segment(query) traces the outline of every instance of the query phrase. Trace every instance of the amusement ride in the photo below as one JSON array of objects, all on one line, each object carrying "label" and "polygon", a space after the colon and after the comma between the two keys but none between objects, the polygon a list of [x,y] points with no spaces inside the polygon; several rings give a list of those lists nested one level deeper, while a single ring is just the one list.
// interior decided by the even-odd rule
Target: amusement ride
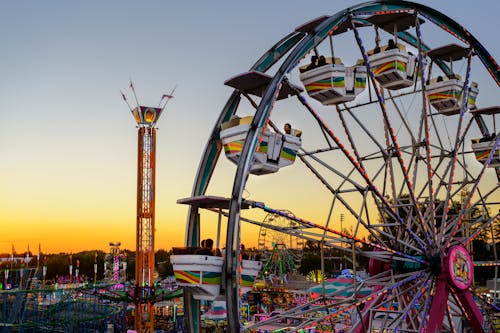
[{"label": "amusement ride", "polygon": [[[175,252],[172,261],[177,280],[184,289],[184,304],[189,332],[200,332],[200,301],[226,300],[228,332],[257,331],[266,324],[281,323],[287,331],[301,331],[321,322],[342,319],[348,332],[495,332],[494,317],[500,308],[475,292],[473,280],[474,264],[469,244],[498,221],[500,164],[498,129],[495,122],[500,106],[485,104],[497,97],[500,75],[498,64],[474,36],[458,23],[441,12],[417,3],[387,0],[362,3],[329,16],[325,15],[299,26],[264,53],[248,71],[231,78],[224,83],[234,89],[217,119],[201,159],[191,197],[178,201],[189,206],[186,234],[186,249],[199,247],[202,227],[214,212],[219,215],[217,241],[219,245],[222,218],[227,219],[225,256],[200,255],[195,252]],[[252,260],[243,260],[241,247],[242,229],[264,225],[258,212],[289,220],[283,224],[264,223],[271,230],[342,251],[353,261],[350,291],[322,292],[319,298],[258,322],[244,321],[241,314],[244,281],[250,281],[258,275],[259,264],[249,271]],[[230,169],[235,170],[231,191],[223,196],[212,195],[218,180],[227,178]],[[356,261],[366,260],[367,277],[358,280]],[[339,228],[338,212],[344,213],[352,232]],[[285,123],[294,125],[282,130]]]},{"label": "amusement ride", "polygon": [[[298,223],[283,216],[271,213],[266,215],[259,230],[258,249],[263,265],[261,274],[266,278],[270,278],[274,277],[281,278],[288,273],[295,271],[300,267],[301,260],[303,255],[304,239],[295,234],[282,232],[283,230],[292,229],[301,229]],[[288,214],[293,214],[288,211],[282,211]]]}]

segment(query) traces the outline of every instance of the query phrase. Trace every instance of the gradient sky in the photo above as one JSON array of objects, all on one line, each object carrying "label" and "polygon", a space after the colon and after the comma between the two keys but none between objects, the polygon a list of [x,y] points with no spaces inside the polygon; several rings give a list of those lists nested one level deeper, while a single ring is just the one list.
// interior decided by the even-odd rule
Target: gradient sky
[{"label": "gradient sky", "polygon": [[[87,249],[107,249],[109,241],[120,240],[125,248],[135,249],[136,161],[136,130],[134,121],[120,95],[120,89],[130,96],[129,79],[133,80],[141,104],[156,105],[161,95],[178,85],[176,93],[159,123],[157,159],[157,220],[156,249],[183,245],[187,208],[176,204],[176,200],[190,195],[199,160],[213,125],[232,90],[222,84],[226,79],[248,69],[262,53],[297,26],[321,15],[330,15],[359,2],[342,0],[330,1],[261,0],[249,1],[90,1],[77,2],[49,1],[4,1],[0,13],[0,39],[3,43],[0,58],[0,253],[9,252],[13,243],[17,251],[24,251],[28,244],[33,251],[41,244],[45,252],[75,252]],[[454,1],[418,1],[440,10],[466,27],[498,61],[500,53],[497,16],[500,11],[500,2],[493,0],[477,2],[458,0]]]}]

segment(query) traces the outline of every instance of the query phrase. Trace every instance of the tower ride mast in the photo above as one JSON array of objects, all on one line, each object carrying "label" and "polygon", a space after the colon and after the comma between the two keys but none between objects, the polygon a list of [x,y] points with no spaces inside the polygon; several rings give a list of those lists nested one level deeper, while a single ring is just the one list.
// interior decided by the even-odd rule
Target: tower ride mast
[{"label": "tower ride mast", "polygon": [[155,217],[155,189],[156,161],[156,122],[164,108],[137,106],[132,113],[138,125],[138,163],[137,186],[137,210],[136,233],[136,258],[135,281],[135,300],[136,306],[134,324],[134,329],[138,332],[154,332],[154,279],[155,257],[154,247]]}]

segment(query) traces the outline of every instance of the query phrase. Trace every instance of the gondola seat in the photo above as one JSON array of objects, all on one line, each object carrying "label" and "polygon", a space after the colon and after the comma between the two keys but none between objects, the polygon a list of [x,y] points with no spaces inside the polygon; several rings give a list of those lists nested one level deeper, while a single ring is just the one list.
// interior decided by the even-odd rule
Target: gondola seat
[{"label": "gondola seat", "polygon": [[219,296],[221,281],[223,261],[222,257],[208,255],[190,254],[182,254],[180,255],[170,255],[170,261],[173,266],[174,274],[177,284],[182,287],[189,289],[196,300],[214,300]]},{"label": "gondola seat", "polygon": [[[460,113],[463,97],[462,91],[464,83],[459,76],[454,76],[453,78],[440,81],[435,78],[431,80],[426,86],[426,94],[428,97],[430,104],[440,113],[444,115],[452,115]],[[478,88],[477,83],[473,82],[470,87],[467,105],[468,110],[475,108],[477,95],[479,91]]]},{"label": "gondola seat", "polygon": [[242,260],[241,283],[241,287],[242,293],[248,293],[252,288],[256,278],[258,275],[263,264],[259,261],[249,260],[244,259]]},{"label": "gondola seat", "polygon": [[316,99],[324,105],[333,105],[348,102],[354,100],[366,87],[366,67],[358,64],[347,68],[338,58],[327,58],[327,63],[322,66],[306,70],[307,65],[300,68],[300,79],[304,85],[307,92],[310,97]]},{"label": "gondola seat", "polygon": [[408,52],[406,50],[405,46],[398,43],[394,48],[388,50],[387,46],[381,48],[379,52],[372,50],[368,52],[368,59],[371,66],[375,78],[383,88],[391,90],[396,90],[408,87],[414,84],[416,68],[416,57]]},{"label": "gondola seat", "polygon": [[[250,173],[257,175],[267,174],[277,172],[280,168],[288,166],[294,163],[297,152],[301,146],[301,131],[293,128],[291,134],[282,134],[273,132],[268,129],[263,133],[259,144],[254,154],[252,163]],[[240,118],[236,116],[232,119],[222,124],[220,134],[226,157],[235,164],[238,164],[248,131],[253,118],[252,116]]]},{"label": "gondola seat", "polygon": [[[485,164],[495,144],[495,138],[486,138],[484,139],[472,139],[471,147],[474,153],[476,158],[480,163]],[[500,167],[500,151],[498,146],[491,160],[489,167]]]}]

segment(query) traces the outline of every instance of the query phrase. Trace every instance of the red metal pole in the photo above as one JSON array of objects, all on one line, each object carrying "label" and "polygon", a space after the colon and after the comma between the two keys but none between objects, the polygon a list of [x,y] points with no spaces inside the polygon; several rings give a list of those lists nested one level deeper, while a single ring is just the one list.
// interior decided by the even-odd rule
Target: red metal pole
[{"label": "red metal pole", "polygon": [[137,193],[137,212],[136,235],[136,252],[135,291],[136,307],[134,323],[134,329],[138,332],[154,332],[154,311],[152,299],[154,291],[154,230],[155,226],[154,222],[155,177],[156,130],[151,127],[140,127],[138,131],[138,164]]}]

